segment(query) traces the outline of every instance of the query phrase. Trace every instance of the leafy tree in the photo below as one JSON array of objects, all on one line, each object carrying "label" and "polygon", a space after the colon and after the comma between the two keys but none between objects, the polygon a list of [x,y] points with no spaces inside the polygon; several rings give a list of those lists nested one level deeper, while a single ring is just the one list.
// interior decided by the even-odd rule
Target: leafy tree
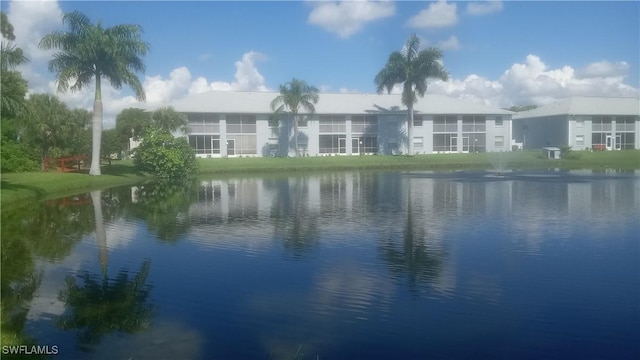
[{"label": "leafy tree", "polygon": [[64,132],[68,130],[70,126],[68,119],[69,111],[66,105],[55,96],[48,94],[32,94],[27,102],[28,112],[22,115],[21,122],[24,128],[24,137],[26,141],[39,149],[42,160],[50,155],[51,151],[63,142],[64,136]]},{"label": "leafy tree", "polygon": [[171,107],[162,107],[152,113],[151,118],[153,126],[158,129],[169,132],[173,132],[179,129],[182,133],[186,133],[188,129],[187,127],[188,123],[187,117],[183,114],[177,112]]},{"label": "leafy tree", "polygon": [[408,109],[409,116],[407,122],[408,151],[409,155],[413,154],[413,143],[412,132],[413,128],[414,106],[417,101],[418,96],[423,97],[427,90],[427,81],[431,78],[436,78],[444,81],[448,81],[448,74],[441,62],[442,54],[440,49],[432,47],[423,50],[419,50],[420,42],[416,35],[412,34],[407,41],[402,52],[396,51],[391,54],[385,66],[375,77],[375,83],[377,87],[377,92],[382,93],[385,88],[389,94],[391,92],[395,84],[403,84],[402,98],[402,102]]},{"label": "leafy tree", "polygon": [[0,12],[0,27],[2,38],[0,45],[0,98],[2,119],[13,118],[24,109],[25,96],[28,90],[27,83],[22,77],[20,73],[13,70],[18,66],[28,61],[21,49],[17,47],[12,43],[15,39],[13,31],[13,27],[8,20],[5,13]]},{"label": "leafy tree", "polygon": [[101,149],[103,157],[108,160],[110,166],[111,164],[111,154],[120,154],[120,152],[124,150],[121,145],[120,138],[116,129],[103,130],[102,141],[102,145]]},{"label": "leafy tree", "polygon": [[64,146],[63,154],[71,156],[90,154],[91,149],[91,127],[92,113],[84,109],[72,109],[67,116],[67,121],[68,125],[64,134],[63,142]]},{"label": "leafy tree", "polygon": [[280,93],[271,103],[271,108],[276,115],[288,110],[293,116],[295,154],[299,157],[298,140],[298,114],[301,107],[309,113],[315,113],[315,105],[319,99],[319,90],[314,86],[308,84],[303,80],[295,79],[280,86]]},{"label": "leafy tree", "polygon": [[194,151],[184,137],[174,137],[171,133],[159,129],[153,128],[148,130],[141,144],[134,152],[134,164],[142,171],[151,173],[160,178],[171,178],[173,179],[195,175],[197,169],[197,165]]},{"label": "leafy tree", "polygon": [[151,118],[150,114],[139,108],[128,108],[123,110],[117,115],[115,128],[124,150],[129,148],[129,138],[133,137],[137,139],[142,138],[151,124]]},{"label": "leafy tree", "polygon": [[103,78],[109,81],[114,88],[120,89],[123,84],[130,86],[134,91],[138,100],[145,101],[145,95],[142,84],[135,73],[145,71],[145,66],[141,59],[148,51],[149,45],[141,39],[142,29],[139,25],[131,24],[125,24],[104,28],[101,21],[96,24],[91,23],[88,17],[80,12],[74,11],[63,16],[63,24],[68,26],[69,32],[55,32],[45,36],[40,42],[39,46],[43,49],[58,49],[53,58],[49,63],[49,70],[57,73],[58,91],[63,92],[67,90],[78,91],[89,86],[95,81],[95,95],[93,117],[93,141],[92,157],[90,175],[101,175],[100,164],[103,109],[101,91],[101,83]]}]

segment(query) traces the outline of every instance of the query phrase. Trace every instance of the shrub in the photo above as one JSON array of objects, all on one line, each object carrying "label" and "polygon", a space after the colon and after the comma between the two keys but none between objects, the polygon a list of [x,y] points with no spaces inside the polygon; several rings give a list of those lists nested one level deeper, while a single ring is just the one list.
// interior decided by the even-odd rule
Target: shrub
[{"label": "shrub", "polygon": [[150,129],[146,134],[141,144],[134,152],[134,164],[142,171],[151,173],[160,178],[169,178],[173,179],[183,177],[190,177],[195,175],[197,171],[197,166],[195,154],[185,138],[181,137],[176,138],[170,133],[164,130],[156,129]]},{"label": "shrub", "polygon": [[1,147],[1,157],[0,161],[1,167],[1,172],[5,173],[12,172],[22,172],[38,170],[40,166],[38,161],[38,157],[33,149],[23,144],[10,141],[5,141],[3,139]]}]

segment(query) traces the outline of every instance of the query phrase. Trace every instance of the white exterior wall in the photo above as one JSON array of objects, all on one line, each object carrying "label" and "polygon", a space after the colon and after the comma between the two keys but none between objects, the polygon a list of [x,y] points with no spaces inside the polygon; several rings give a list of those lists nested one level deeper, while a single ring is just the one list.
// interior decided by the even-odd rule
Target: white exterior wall
[{"label": "white exterior wall", "polygon": [[[486,121],[486,152],[500,152],[511,151],[511,121],[510,116],[505,115],[488,115]],[[501,147],[496,147],[495,143],[497,136],[502,136],[503,144]],[[496,126],[496,117],[499,116],[502,118],[503,123],[502,126]]]},{"label": "white exterior wall", "polygon": [[[278,128],[269,127],[269,120],[270,114],[256,114],[256,157],[271,156],[269,144],[278,143],[278,155],[295,156],[293,127],[290,121],[285,118],[280,121]],[[378,114],[378,131],[377,138],[379,154],[406,154],[408,150],[408,141],[414,141],[407,138],[407,127],[406,114]],[[486,149],[489,152],[511,151],[511,115],[486,115],[485,125]],[[318,115],[312,115],[307,121],[307,126],[299,127],[299,142],[307,142],[308,156],[319,156],[319,142],[320,128]],[[434,115],[423,115],[423,122],[421,127],[413,126],[413,137],[423,137],[423,148],[418,150],[413,149],[421,154],[433,154],[433,123]],[[219,133],[210,135],[220,135],[220,155],[212,155],[216,157],[227,157],[227,114],[218,114],[219,120]],[[352,134],[352,115],[345,115],[345,121],[346,155],[353,155],[352,138],[361,136],[361,134]],[[464,153],[463,144],[462,115],[455,115],[457,119],[457,129],[455,133],[457,140],[457,148],[451,152]],[[503,146],[499,148],[495,146],[495,136],[503,136]],[[503,124],[500,128],[494,124],[496,116],[502,117]],[[200,154],[199,157],[209,157],[209,154]],[[585,141],[591,141],[590,136],[585,136]],[[473,144],[469,144],[469,153]],[[398,146],[392,149],[393,144]],[[585,121],[585,130],[587,125]]]},{"label": "white exterior wall", "polygon": [[[568,122],[568,131],[567,144],[574,150],[579,151],[593,148],[592,147],[592,135],[591,116],[581,115],[570,115]],[[584,145],[577,145],[576,139],[579,135],[584,137]],[[577,126],[582,121],[582,127]]]},{"label": "white exterior wall", "polygon": [[269,115],[265,114],[256,114],[256,144],[257,156],[269,156],[269,139],[273,137],[272,133],[272,129],[269,125],[268,121]]},{"label": "white exterior wall", "polygon": [[636,117],[635,126],[635,149],[640,149],[640,116],[638,116]]},{"label": "white exterior wall", "polygon": [[308,126],[304,129],[306,134],[315,134],[315,136],[309,136],[308,141],[308,151],[310,156],[314,156],[319,153],[319,136],[318,138],[319,130],[319,121],[317,116],[313,116],[308,122]]}]

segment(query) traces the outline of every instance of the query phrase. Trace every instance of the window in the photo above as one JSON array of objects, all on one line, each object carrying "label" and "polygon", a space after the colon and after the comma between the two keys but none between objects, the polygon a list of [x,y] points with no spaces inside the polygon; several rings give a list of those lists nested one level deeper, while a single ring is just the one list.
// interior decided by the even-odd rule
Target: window
[{"label": "window", "polygon": [[341,116],[321,115],[319,118],[319,129],[320,133],[346,133],[346,120],[345,116]]},{"label": "window", "polygon": [[201,133],[220,133],[220,130],[218,116],[217,114],[205,113],[187,113],[189,131],[196,134]]},{"label": "window", "polygon": [[433,152],[446,152],[457,151],[457,134],[433,134]]},{"label": "window", "polygon": [[617,133],[618,137],[619,135],[619,140],[617,137],[616,141],[619,141],[619,144],[616,144],[621,147],[619,148],[624,150],[627,149],[634,149],[635,143],[635,134],[630,132],[625,132],[627,133]]},{"label": "window", "polygon": [[498,127],[502,127],[503,125],[503,120],[501,116],[497,116],[495,119],[495,126]]},{"label": "window", "polygon": [[414,137],[413,142],[413,146],[415,150],[422,150],[423,148],[423,137]]},{"label": "window", "polygon": [[496,148],[500,148],[504,147],[504,136],[495,136],[494,141],[494,145]]},{"label": "window", "polygon": [[582,120],[576,120],[576,128],[583,128],[584,126],[584,121]]},{"label": "window", "polygon": [[256,119],[255,115],[227,115],[226,119],[227,127],[227,133],[240,134],[256,134]]},{"label": "window", "polygon": [[596,132],[599,131],[611,131],[612,129],[612,120],[610,116],[593,116],[592,121],[592,131]]},{"label": "window", "polygon": [[578,146],[584,146],[584,135],[576,135],[575,140],[575,145]]},{"label": "window", "polygon": [[194,150],[196,154],[207,155],[220,154],[220,144],[219,135],[189,135],[189,143]]},{"label": "window", "polygon": [[329,154],[346,153],[346,140],[343,135],[319,135],[319,152],[323,154]]},{"label": "window", "polygon": [[450,115],[442,116],[444,115],[434,116],[433,129],[434,132],[457,132],[457,115]]},{"label": "window", "polygon": [[298,119],[298,127],[305,127],[305,129],[308,125],[308,120],[307,116],[299,116]]},{"label": "window", "polygon": [[368,116],[356,115],[358,116],[351,116],[351,126],[353,134],[377,134],[377,116],[366,115]]},{"label": "window", "polygon": [[414,115],[413,126],[416,127],[422,127],[423,125],[423,117],[419,115]]}]

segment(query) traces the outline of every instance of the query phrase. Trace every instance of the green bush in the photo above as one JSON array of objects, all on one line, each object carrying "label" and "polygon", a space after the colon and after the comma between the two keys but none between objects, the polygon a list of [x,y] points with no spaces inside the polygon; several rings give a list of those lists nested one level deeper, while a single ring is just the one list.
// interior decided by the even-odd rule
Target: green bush
[{"label": "green bush", "polygon": [[39,165],[38,156],[36,155],[34,150],[23,144],[10,141],[6,141],[3,139],[0,152],[1,156],[0,165],[1,163],[1,172],[5,173],[12,172],[18,172],[35,171],[39,169]]},{"label": "green bush", "polygon": [[176,138],[170,133],[166,131],[158,129],[150,129],[145,135],[143,140],[139,147],[134,150],[134,163],[139,170],[153,174],[160,178],[174,179],[184,177],[193,177],[197,172],[197,166],[195,154],[185,138],[181,137]]}]

